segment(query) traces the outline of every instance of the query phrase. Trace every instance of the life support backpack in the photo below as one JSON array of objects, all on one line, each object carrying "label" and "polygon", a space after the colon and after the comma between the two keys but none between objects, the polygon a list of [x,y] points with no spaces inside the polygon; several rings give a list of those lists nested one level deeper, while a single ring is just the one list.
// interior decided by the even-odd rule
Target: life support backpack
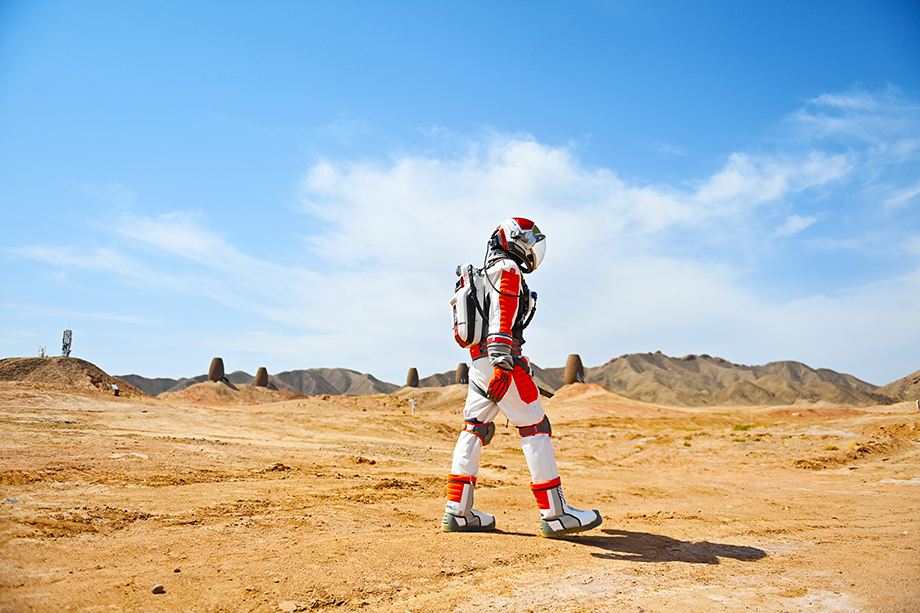
[{"label": "life support backpack", "polygon": [[453,320],[453,330],[455,339],[460,346],[464,348],[479,344],[488,334],[484,331],[488,325],[488,320],[483,302],[486,298],[484,275],[483,269],[477,269],[471,264],[466,264],[457,267],[456,273],[459,278],[456,283],[454,295],[451,301]]}]

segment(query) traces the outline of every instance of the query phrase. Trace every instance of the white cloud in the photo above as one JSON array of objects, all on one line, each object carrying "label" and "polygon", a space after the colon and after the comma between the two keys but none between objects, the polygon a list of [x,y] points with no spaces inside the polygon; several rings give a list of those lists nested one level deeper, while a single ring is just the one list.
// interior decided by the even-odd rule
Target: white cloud
[{"label": "white cloud", "polygon": [[724,168],[704,182],[697,190],[694,199],[702,205],[703,210],[719,215],[734,214],[767,202],[778,200],[790,194],[828,183],[841,178],[849,171],[850,163],[845,155],[830,155],[817,151],[812,151],[793,159],[766,155],[755,156],[741,153],[733,154]]},{"label": "white cloud", "polygon": [[16,248],[6,248],[7,252],[13,255],[47,263],[64,269],[85,269],[118,273],[128,276],[133,275],[138,266],[128,258],[109,248],[100,248],[88,251],[70,247],[43,245],[34,245]]},{"label": "white cloud", "polygon": [[251,260],[221,238],[200,225],[204,217],[201,213],[177,212],[153,218],[124,214],[115,226],[117,232],[130,239],[191,260],[212,268],[231,270],[237,266],[245,264]]},{"label": "white cloud", "polygon": [[906,206],[920,195],[920,181],[913,185],[897,190],[884,200],[883,205],[887,210],[898,209]]},{"label": "white cloud", "polygon": [[10,311],[17,311],[32,317],[38,316],[57,319],[90,320],[95,320],[145,326],[150,326],[162,323],[159,319],[103,312],[87,312],[29,304],[0,303],[0,308]]},{"label": "white cloud", "polygon": [[872,92],[856,89],[846,93],[826,94],[810,100],[806,106],[789,116],[786,122],[804,138],[839,139],[854,139],[885,150],[889,150],[911,134],[915,139],[920,104],[906,97],[894,86],[880,92]]},{"label": "white cloud", "polygon": [[684,148],[670,143],[658,142],[653,143],[649,143],[645,146],[650,150],[667,155],[683,157],[689,155],[690,152]]},{"label": "white cloud", "polygon": [[789,215],[786,219],[782,226],[777,229],[774,235],[776,237],[784,237],[796,234],[816,223],[818,218],[814,217],[804,217],[797,215]]},{"label": "white cloud", "polygon": [[870,111],[876,109],[879,105],[875,96],[865,91],[855,90],[848,93],[821,94],[810,101],[817,106],[823,106],[852,111]]}]

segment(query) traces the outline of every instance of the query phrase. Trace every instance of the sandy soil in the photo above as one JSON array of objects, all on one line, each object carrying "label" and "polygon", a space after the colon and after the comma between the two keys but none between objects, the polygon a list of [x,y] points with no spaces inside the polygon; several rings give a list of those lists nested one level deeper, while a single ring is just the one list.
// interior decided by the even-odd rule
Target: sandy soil
[{"label": "sandy soil", "polygon": [[2,382],[0,396],[0,611],[258,612],[324,610],[475,612],[498,611],[629,612],[746,611],[920,611],[920,416],[910,404],[857,409],[822,407],[673,409],[629,401],[594,386],[571,386],[546,403],[568,501],[575,507],[600,509],[605,519],[601,529],[564,539],[541,539],[517,432],[502,425],[484,455],[476,507],[496,514],[499,531],[489,534],[450,534],[439,531],[449,459],[458,429],[462,389],[404,390],[390,396],[302,398],[262,404],[207,405],[109,395],[46,385]]}]

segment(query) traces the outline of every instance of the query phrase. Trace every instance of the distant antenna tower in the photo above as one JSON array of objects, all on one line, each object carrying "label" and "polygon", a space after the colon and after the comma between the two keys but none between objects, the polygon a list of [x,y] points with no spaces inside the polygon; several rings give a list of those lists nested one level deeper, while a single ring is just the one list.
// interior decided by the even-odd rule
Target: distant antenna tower
[{"label": "distant antenna tower", "polygon": [[63,334],[63,338],[62,357],[69,357],[71,352],[72,338],[72,330],[66,329]]}]

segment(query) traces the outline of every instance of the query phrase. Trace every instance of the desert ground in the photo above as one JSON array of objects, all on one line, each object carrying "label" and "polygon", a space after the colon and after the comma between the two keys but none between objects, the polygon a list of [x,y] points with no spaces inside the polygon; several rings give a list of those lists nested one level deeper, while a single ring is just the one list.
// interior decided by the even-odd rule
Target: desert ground
[{"label": "desert ground", "polygon": [[443,533],[440,528],[451,452],[461,424],[462,387],[403,389],[391,395],[275,398],[250,394],[242,401],[221,394],[220,383],[201,384],[196,392],[163,400],[39,383],[0,382],[0,611],[264,612],[316,610],[467,613],[492,611],[617,612],[758,611],[777,612],[920,611],[920,415],[912,403],[856,408],[829,406],[668,408],[637,402],[585,383],[566,386],[546,403],[567,501],[575,507],[601,510],[605,523],[596,530],[558,540],[542,538],[517,431],[500,422],[494,441],[484,452],[475,506],[497,516],[498,530],[483,534]]}]

